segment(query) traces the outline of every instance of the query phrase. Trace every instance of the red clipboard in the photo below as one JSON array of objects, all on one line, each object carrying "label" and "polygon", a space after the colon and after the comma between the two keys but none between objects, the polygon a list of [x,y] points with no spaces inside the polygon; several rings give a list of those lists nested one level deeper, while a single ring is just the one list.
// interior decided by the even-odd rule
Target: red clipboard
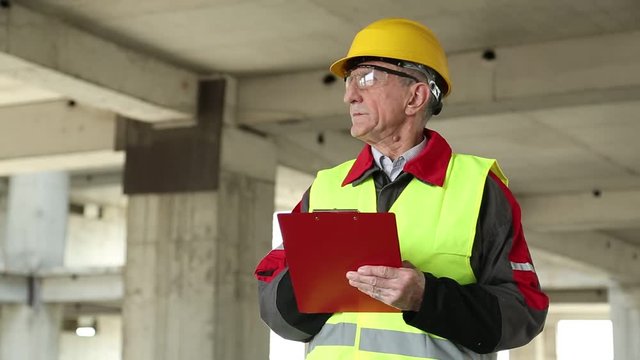
[{"label": "red clipboard", "polygon": [[354,271],[363,265],[377,265],[402,267],[395,217],[394,213],[367,213],[336,211],[323,212],[278,214],[278,217],[291,279],[299,311],[305,313],[366,312],[399,312],[399,310],[372,298],[349,285],[346,275],[347,271]]}]

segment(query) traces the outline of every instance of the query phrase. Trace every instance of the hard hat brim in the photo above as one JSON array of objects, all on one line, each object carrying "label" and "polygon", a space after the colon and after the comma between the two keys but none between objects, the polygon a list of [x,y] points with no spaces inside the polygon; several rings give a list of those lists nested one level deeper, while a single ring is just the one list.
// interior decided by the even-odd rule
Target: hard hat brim
[{"label": "hard hat brim", "polygon": [[334,62],[329,68],[330,72],[343,80],[346,75],[346,70],[344,67],[347,61],[351,59],[353,57],[344,57]]}]

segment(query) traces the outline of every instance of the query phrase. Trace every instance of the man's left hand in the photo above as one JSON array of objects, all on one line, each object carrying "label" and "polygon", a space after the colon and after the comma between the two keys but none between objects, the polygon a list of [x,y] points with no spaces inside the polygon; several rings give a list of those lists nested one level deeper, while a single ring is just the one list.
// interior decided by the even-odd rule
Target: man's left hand
[{"label": "man's left hand", "polygon": [[346,276],[349,280],[349,284],[364,293],[380,301],[403,311],[418,311],[422,303],[425,286],[425,278],[423,273],[417,269],[409,261],[403,261],[403,268],[398,268],[382,266],[362,266],[356,271],[351,271],[347,272]]}]

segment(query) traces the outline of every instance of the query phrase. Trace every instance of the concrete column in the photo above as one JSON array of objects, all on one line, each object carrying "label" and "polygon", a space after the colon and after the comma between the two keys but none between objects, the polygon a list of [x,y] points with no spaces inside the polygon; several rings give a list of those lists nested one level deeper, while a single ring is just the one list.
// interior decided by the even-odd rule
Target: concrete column
[{"label": "concrete column", "polygon": [[25,305],[4,305],[0,307],[0,360],[58,360],[58,355],[60,326],[62,322],[62,305],[51,305],[37,304],[33,306]]},{"label": "concrete column", "polygon": [[538,350],[536,359],[543,360],[554,360],[557,358],[557,354],[556,349],[557,343],[556,339],[557,335],[557,328],[558,320],[554,317],[550,317],[552,318],[548,318],[547,322],[543,331],[536,339],[540,339],[538,345],[537,350]]},{"label": "concrete column", "polygon": [[[68,197],[69,179],[66,173],[56,172],[19,175],[12,177],[9,182],[7,206],[6,234],[2,246],[5,258],[4,263],[5,271],[28,274],[63,265],[68,209]],[[29,295],[26,304],[2,305],[0,312],[0,360],[57,360],[62,309],[61,305],[45,305],[40,302],[38,293],[39,281],[33,277],[29,284]]]},{"label": "concrete column", "polygon": [[216,191],[195,193],[135,195],[129,197],[127,233],[127,260],[125,270],[125,296],[123,309],[124,335],[123,351],[125,360],[204,359],[213,359],[214,340],[213,336],[214,322],[213,306],[216,289],[215,283],[218,233],[217,217],[218,207],[218,197]]},{"label": "concrete column", "polygon": [[272,222],[275,200],[276,149],[274,144],[250,135],[231,130],[223,132],[223,152],[221,177],[219,193],[219,250],[217,260],[217,284],[218,290],[214,305],[216,346],[213,359],[241,359],[245,360],[268,359],[269,330],[260,319],[257,296],[257,284],[252,272],[258,262],[271,248]]},{"label": "concrete column", "polygon": [[613,325],[614,355],[615,359],[635,359],[640,353],[640,344],[637,339],[640,339],[640,286],[636,285],[631,286],[614,284],[609,289],[609,301],[611,309],[611,318]]},{"label": "concrete column", "polygon": [[0,271],[5,271],[6,267],[6,257],[5,252],[6,234],[7,208],[8,188],[8,180],[0,179]]},{"label": "concrete column", "polygon": [[257,292],[252,273],[257,261],[270,248],[272,212],[274,208],[275,146],[262,138],[231,129],[224,129],[222,139],[222,153],[218,189],[214,191],[130,195],[129,200],[127,243],[127,263],[125,272],[124,329],[124,360],[215,359],[268,359],[268,331],[260,321],[256,296]]}]

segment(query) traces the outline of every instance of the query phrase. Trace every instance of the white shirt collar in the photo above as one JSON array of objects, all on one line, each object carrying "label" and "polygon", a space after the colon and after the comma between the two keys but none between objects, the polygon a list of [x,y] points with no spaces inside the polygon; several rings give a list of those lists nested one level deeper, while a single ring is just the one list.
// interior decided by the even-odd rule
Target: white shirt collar
[{"label": "white shirt collar", "polygon": [[412,160],[414,158],[423,150],[426,145],[426,137],[423,137],[421,142],[404,153],[394,161],[391,161],[391,159],[372,146],[371,149],[372,155],[377,166],[384,171],[391,181],[395,180],[403,170],[405,164]]}]

